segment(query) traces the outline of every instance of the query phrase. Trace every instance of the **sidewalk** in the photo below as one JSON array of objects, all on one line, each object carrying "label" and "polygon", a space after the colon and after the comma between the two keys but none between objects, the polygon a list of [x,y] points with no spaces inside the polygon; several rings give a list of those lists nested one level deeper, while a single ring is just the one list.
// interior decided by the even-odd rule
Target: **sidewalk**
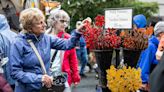
[{"label": "sidewalk", "polygon": [[87,77],[88,78],[82,78],[80,84],[75,88],[76,87],[72,87],[72,92],[96,92],[96,88],[95,90],[97,83],[98,85],[98,81],[95,77],[96,73],[94,72],[90,72],[92,73],[86,73]]}]

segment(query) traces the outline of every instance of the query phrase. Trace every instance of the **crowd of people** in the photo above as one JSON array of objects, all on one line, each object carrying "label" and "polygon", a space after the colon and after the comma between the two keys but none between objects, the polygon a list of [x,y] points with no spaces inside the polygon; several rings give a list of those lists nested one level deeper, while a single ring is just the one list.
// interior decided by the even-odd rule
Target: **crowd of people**
[{"label": "crowd of people", "polygon": [[[160,21],[159,24],[158,22],[154,28],[154,35],[153,35],[149,37],[148,46],[145,50],[142,51],[140,57],[138,61],[137,67],[138,69],[138,67],[141,68],[142,71],[141,72],[142,83],[141,90],[145,91],[149,91],[149,77],[151,73],[155,67],[158,63],[157,59],[156,58],[156,52],[158,47],[159,41],[160,41],[162,36],[164,32],[164,30],[160,30],[162,29],[157,25],[162,25]],[[146,17],[143,15],[136,15],[133,20],[136,25],[136,27],[142,29],[144,33],[144,30],[146,30],[146,26],[147,22]]]},{"label": "crowd of people", "polygon": [[[80,76],[78,72],[78,60],[77,60],[75,48],[76,44],[79,40],[82,34],[81,30],[82,31],[84,31],[84,23],[78,28],[73,31],[71,35],[70,36],[67,32],[66,34],[65,28],[67,28],[70,19],[68,14],[63,10],[59,10],[56,12],[51,14],[49,18],[50,20],[50,30],[49,34],[45,34],[46,25],[45,21],[45,17],[42,12],[42,11],[36,8],[29,8],[22,11],[19,18],[20,26],[22,30],[19,34],[17,34],[11,31],[6,19],[4,15],[0,15],[1,24],[0,22],[1,36],[1,40],[0,38],[1,46],[1,68],[0,66],[1,73],[0,71],[1,75],[0,81],[5,81],[3,82],[5,83],[0,86],[2,91],[5,92],[12,92],[13,90],[16,92],[39,92],[42,86],[43,85],[44,85],[48,88],[52,87],[53,81],[52,75],[53,76],[57,76],[59,72],[64,72],[67,74],[68,78],[67,77],[67,82],[65,83],[66,87],[64,92],[71,92],[70,89],[71,84],[74,83],[75,85],[79,84],[80,80]],[[28,42],[29,38],[33,42],[38,51],[40,56],[42,59],[47,73],[43,75],[43,71],[38,58],[37,56]],[[54,60],[52,60],[52,56],[56,51],[57,53]],[[50,62],[51,59],[52,62]]]}]

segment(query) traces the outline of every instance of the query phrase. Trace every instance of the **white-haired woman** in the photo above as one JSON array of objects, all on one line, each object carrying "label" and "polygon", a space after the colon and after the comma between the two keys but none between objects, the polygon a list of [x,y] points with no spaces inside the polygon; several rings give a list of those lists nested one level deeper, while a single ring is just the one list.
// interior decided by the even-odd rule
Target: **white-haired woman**
[{"label": "white-haired woman", "polygon": [[[11,75],[16,81],[16,83],[15,92],[39,92],[39,91],[43,84],[48,88],[50,88],[52,85],[53,84],[52,77],[50,77],[50,51],[51,49],[64,50],[72,49],[75,45],[76,43],[79,39],[81,35],[80,32],[83,27],[83,26],[74,33],[69,40],[60,39],[56,37],[49,36],[45,34],[44,35],[46,25],[45,22],[45,18],[43,14],[39,9],[35,8],[30,8],[23,10],[20,15],[20,21],[22,29],[22,32],[21,32],[13,43],[11,47],[10,59],[11,71]],[[27,39],[31,39],[34,44],[36,47],[43,61],[46,68],[47,74],[43,74],[43,72],[41,68],[41,66],[37,57],[33,50],[27,41]]]},{"label": "white-haired woman", "polygon": [[[76,54],[76,51],[74,47],[73,49],[65,51],[62,55],[59,55],[58,54],[61,53],[59,50],[57,55],[56,57],[63,57],[62,62],[61,60],[62,65],[61,68],[62,68],[62,72],[66,72],[68,76],[68,82],[70,87],[73,82],[76,86],[80,81],[80,76],[78,70],[78,62]],[[51,13],[49,17],[49,21],[50,27],[49,33],[59,37],[61,38],[68,39],[71,37],[67,32],[66,34],[66,30],[65,30],[68,26],[70,19],[69,15],[63,10],[56,10],[56,11]],[[52,71],[54,74],[60,72],[61,72],[60,69],[57,69],[58,64],[61,64],[56,62],[59,60],[54,60],[52,66]]]}]

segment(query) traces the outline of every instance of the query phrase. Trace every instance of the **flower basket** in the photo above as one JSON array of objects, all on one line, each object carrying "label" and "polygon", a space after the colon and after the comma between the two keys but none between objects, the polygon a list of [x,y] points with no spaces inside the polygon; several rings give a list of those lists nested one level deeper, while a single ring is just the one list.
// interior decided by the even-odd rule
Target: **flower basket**
[{"label": "flower basket", "polygon": [[[132,31],[124,31],[124,35],[122,35],[122,41],[123,51],[124,63],[127,64],[127,65],[132,67],[136,67],[138,61],[142,50],[146,49],[148,45],[148,36],[141,32],[137,30],[132,30],[134,31],[130,30]],[[122,32],[121,34],[123,34]]]},{"label": "flower basket", "polygon": [[88,25],[85,26],[86,30],[83,34],[84,34],[84,38],[86,39],[87,47],[95,53],[96,60],[99,68],[99,73],[98,71],[99,77],[99,81],[100,85],[102,88],[103,92],[109,92],[109,90],[106,85],[107,85],[106,74],[106,69],[108,69],[111,64],[111,61],[113,53],[113,49],[115,48],[119,48],[121,43],[121,37],[117,36],[116,31],[115,29],[104,29],[104,23],[105,25],[104,16],[100,15],[99,15],[95,18],[95,22],[92,23],[90,18],[89,20],[89,18],[83,21],[84,22]]},{"label": "flower basket", "polygon": [[119,68],[120,69],[116,69],[113,65],[109,67],[111,68],[106,71],[107,73],[107,85],[109,89],[113,92],[135,92],[139,89],[142,84],[142,81],[140,77],[141,76],[141,72],[140,68],[137,69],[129,67],[124,66]]},{"label": "flower basket", "polygon": [[123,51],[124,55],[123,53],[124,60],[124,64],[127,64],[127,66],[136,67],[137,64],[141,53],[141,50],[132,50],[124,49]]},{"label": "flower basket", "polygon": [[131,31],[133,30],[128,31],[124,30],[126,31],[122,31],[121,35],[122,39],[122,45],[124,49],[135,50],[145,50],[143,49],[147,48],[148,44],[148,36],[141,32],[138,32],[138,30],[135,30]]},{"label": "flower basket", "polygon": [[93,51],[95,54],[97,63],[99,68],[99,72],[98,73],[99,77],[100,81],[99,79],[99,84],[101,85],[103,90],[107,90],[102,92],[109,92],[109,90],[106,85],[107,85],[106,71],[109,67],[111,65],[111,61],[113,52],[113,50],[93,50]]},{"label": "flower basket", "polygon": [[104,29],[104,25],[105,21],[104,20],[104,16],[100,15],[99,15],[95,18],[95,22],[92,23],[88,21],[89,19],[87,21],[87,19],[83,21],[87,24],[85,27],[86,31],[82,34],[84,34],[85,41],[86,39],[87,47],[91,50],[108,50],[116,48],[119,48],[121,43],[121,37],[119,36],[117,36],[116,31],[118,30],[114,29]]}]

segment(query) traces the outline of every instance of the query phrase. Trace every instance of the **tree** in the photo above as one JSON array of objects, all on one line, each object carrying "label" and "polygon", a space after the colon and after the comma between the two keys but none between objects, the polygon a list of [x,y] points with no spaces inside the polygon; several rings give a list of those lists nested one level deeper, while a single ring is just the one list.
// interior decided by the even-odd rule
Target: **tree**
[{"label": "tree", "polygon": [[[132,7],[134,12],[133,14],[135,15],[138,14],[143,14],[148,18],[150,18],[153,14],[158,12],[158,6],[157,2],[151,2],[147,3],[149,2],[144,3],[146,2],[141,2],[137,0],[63,0],[62,3],[62,8],[68,12],[71,18],[71,29],[76,27],[75,26],[76,21],[85,19],[87,17],[91,17],[92,19],[98,14],[103,14],[104,16],[104,9],[109,8],[113,8],[128,7]],[[59,2],[62,0],[58,0]]]}]

